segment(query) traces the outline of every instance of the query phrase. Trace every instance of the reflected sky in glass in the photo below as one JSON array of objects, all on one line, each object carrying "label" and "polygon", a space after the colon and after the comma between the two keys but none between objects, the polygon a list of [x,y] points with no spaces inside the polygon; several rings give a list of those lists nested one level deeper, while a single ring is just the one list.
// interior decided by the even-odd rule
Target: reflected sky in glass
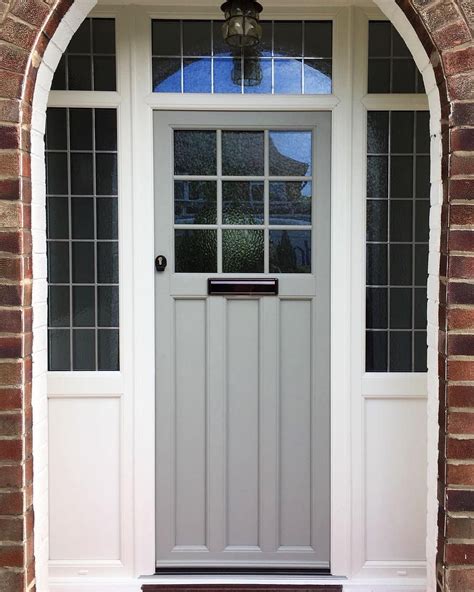
[{"label": "reflected sky in glass", "polygon": [[[276,149],[277,153],[275,154],[270,153],[270,175],[289,175],[310,176],[312,173],[312,132],[308,131],[272,131],[270,134],[270,141],[272,146]],[[286,158],[283,159],[277,158],[278,155]],[[300,163],[305,166],[296,166]]]}]

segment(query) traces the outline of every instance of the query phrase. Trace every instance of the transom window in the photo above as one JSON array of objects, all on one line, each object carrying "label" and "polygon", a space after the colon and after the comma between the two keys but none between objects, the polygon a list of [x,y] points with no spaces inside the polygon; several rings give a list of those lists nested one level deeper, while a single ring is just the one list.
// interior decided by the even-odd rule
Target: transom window
[{"label": "transom window", "polygon": [[332,21],[262,21],[263,39],[257,49],[243,51],[231,49],[224,41],[222,35],[222,21],[152,20],[153,92],[191,93],[330,94],[332,90]]}]

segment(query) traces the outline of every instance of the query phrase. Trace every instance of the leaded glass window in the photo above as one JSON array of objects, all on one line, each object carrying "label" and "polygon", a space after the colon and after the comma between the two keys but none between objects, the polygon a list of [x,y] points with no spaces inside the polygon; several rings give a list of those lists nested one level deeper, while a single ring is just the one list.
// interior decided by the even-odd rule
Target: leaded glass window
[{"label": "leaded glass window", "polygon": [[116,91],[116,73],[115,20],[108,18],[86,18],[72,38],[56,69],[51,90]]},{"label": "leaded glass window", "polygon": [[119,370],[119,300],[118,233],[117,142],[117,115],[115,109],[69,108],[49,108],[47,115],[46,150],[47,199],[47,232],[49,299],[48,315],[49,371],[86,370]]},{"label": "leaded glass window", "polygon": [[422,77],[406,44],[391,23],[387,21],[370,21],[369,26],[369,44],[368,53],[369,57],[368,70],[368,93],[424,93],[425,91]]},{"label": "leaded glass window", "polygon": [[417,111],[372,111],[368,113],[367,134],[367,203],[366,286],[366,371],[371,372],[426,372],[426,325],[430,194],[429,113]]},{"label": "leaded glass window", "polygon": [[233,50],[222,40],[222,21],[154,20],[152,24],[153,92],[171,93],[302,94],[330,94],[332,90],[332,21],[262,21],[263,39],[257,49],[242,52]]}]

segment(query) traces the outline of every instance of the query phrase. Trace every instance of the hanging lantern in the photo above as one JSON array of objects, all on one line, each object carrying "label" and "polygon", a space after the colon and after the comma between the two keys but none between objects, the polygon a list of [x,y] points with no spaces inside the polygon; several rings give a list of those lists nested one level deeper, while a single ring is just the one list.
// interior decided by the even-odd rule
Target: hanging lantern
[{"label": "hanging lantern", "polygon": [[235,85],[239,86],[244,85],[244,87],[252,87],[259,86],[261,83],[263,78],[263,74],[260,61],[257,53],[252,51],[251,53],[246,52],[243,59],[240,57],[235,57],[233,61],[234,62],[232,74],[232,79]]},{"label": "hanging lantern", "polygon": [[254,0],[229,0],[220,7],[225,15],[225,21],[223,25],[223,34],[225,42],[234,48],[254,47],[259,43],[262,37],[262,29],[259,21],[261,13],[263,9],[262,5]]}]

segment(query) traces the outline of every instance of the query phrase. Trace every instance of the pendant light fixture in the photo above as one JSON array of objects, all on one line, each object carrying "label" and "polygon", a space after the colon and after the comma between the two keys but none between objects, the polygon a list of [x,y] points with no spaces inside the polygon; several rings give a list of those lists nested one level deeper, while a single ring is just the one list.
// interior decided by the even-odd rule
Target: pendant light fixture
[{"label": "pendant light fixture", "polygon": [[259,22],[260,14],[263,9],[262,5],[254,0],[229,0],[220,7],[225,15],[225,21],[223,25],[223,36],[227,44],[234,48],[242,48],[255,47],[261,41],[262,35],[262,28]]}]

